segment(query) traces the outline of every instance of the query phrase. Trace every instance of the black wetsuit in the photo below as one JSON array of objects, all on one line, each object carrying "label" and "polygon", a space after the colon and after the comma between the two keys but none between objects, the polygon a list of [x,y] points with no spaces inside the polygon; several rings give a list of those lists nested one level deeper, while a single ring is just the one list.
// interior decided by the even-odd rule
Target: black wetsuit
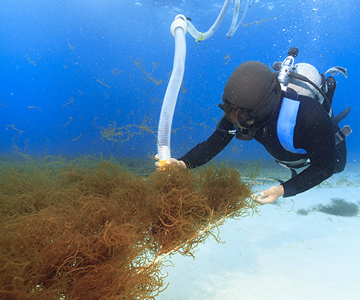
[{"label": "black wetsuit", "polygon": [[[339,129],[338,125],[334,124],[322,105],[317,101],[311,98],[299,96],[300,105],[294,130],[293,144],[295,149],[300,148],[306,150],[307,154],[295,154],[288,151],[283,148],[279,141],[277,133],[277,123],[282,102],[285,93],[282,92],[281,100],[279,105],[273,116],[262,125],[258,126],[254,124],[252,130],[252,137],[257,141],[262,144],[272,157],[278,161],[296,161],[310,159],[310,164],[303,171],[282,184],[284,188],[284,197],[292,196],[310,189],[330,177],[335,173],[341,172],[344,168],[346,163],[346,145],[344,139],[335,147],[335,139],[334,135]],[[226,147],[234,136],[227,131],[235,128],[224,116],[219,123],[216,131],[205,141],[199,144],[178,160],[183,160],[189,168],[200,166],[208,162]],[[294,167],[301,167],[305,165],[302,164]]]}]

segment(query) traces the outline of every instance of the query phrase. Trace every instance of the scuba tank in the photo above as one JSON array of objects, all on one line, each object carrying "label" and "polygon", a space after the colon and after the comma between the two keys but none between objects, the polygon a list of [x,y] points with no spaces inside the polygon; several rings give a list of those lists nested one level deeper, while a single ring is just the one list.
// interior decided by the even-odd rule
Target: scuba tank
[{"label": "scuba tank", "polygon": [[[326,111],[332,119],[333,123],[337,124],[347,116],[350,112],[351,108],[349,107],[334,117],[331,106],[332,98],[329,100],[326,94],[329,90],[328,85],[329,83],[334,91],[336,84],[334,77],[325,78],[325,74],[330,73],[334,75],[338,74],[342,74],[347,78],[347,70],[342,67],[333,67],[328,70],[324,74],[320,74],[314,66],[306,63],[301,63],[295,64],[295,59],[297,56],[299,51],[297,47],[293,47],[288,51],[288,55],[283,62],[276,62],[272,65],[274,70],[278,71],[278,77],[281,87],[284,92],[288,91],[297,93],[299,95],[310,97],[316,100],[321,104],[322,104]],[[335,134],[336,140],[336,145],[340,142],[352,132],[351,128],[346,125]]]},{"label": "scuba tank", "polygon": [[279,71],[278,76],[282,90],[295,92],[300,95],[313,98],[323,105],[331,118],[332,115],[331,104],[326,94],[328,91],[327,82],[325,79],[325,75],[319,73],[315,67],[306,63],[301,63],[295,64],[295,57],[297,57],[299,51],[296,47],[292,47],[288,52],[288,57],[282,62],[275,62],[273,66],[273,70]]}]

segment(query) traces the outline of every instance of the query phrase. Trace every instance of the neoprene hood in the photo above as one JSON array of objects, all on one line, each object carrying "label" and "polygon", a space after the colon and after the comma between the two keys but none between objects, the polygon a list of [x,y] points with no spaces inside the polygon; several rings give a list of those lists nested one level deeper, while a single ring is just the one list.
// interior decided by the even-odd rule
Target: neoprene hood
[{"label": "neoprene hood", "polygon": [[280,86],[276,76],[265,64],[255,61],[249,61],[243,63],[236,68],[229,78],[225,86],[223,97],[231,103],[236,106],[250,110],[255,121],[255,122],[259,122],[270,116],[274,111],[280,98]]}]

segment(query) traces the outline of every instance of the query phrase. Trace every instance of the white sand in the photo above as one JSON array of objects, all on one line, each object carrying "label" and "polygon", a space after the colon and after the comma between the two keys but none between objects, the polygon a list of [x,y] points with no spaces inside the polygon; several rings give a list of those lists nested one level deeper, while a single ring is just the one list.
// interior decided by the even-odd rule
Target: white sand
[{"label": "white sand", "polygon": [[[220,237],[225,244],[219,244],[211,238],[201,245],[195,255],[195,260],[176,254],[169,258],[174,265],[162,269],[169,274],[165,281],[171,283],[166,290],[157,297],[158,300],[217,299],[259,299],[263,300],[320,299],[333,300],[344,299],[351,300],[360,299],[360,214],[356,217],[341,217],[318,212],[311,212],[307,215],[300,215],[296,212],[302,208],[306,209],[318,204],[329,204],[331,198],[341,198],[353,203],[360,204],[360,187],[316,188],[292,198],[280,199],[280,203],[260,207],[259,211],[261,215],[256,214],[252,217],[245,217],[240,220],[230,220],[220,227]],[[340,178],[360,180],[356,167],[339,176],[335,180]]]}]

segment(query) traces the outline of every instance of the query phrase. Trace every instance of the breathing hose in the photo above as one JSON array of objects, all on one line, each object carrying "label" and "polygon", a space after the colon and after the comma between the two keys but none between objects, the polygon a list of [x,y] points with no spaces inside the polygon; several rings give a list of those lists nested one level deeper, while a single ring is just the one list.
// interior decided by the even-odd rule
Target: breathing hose
[{"label": "breathing hose", "polygon": [[187,20],[188,32],[195,38],[197,42],[208,39],[209,38],[215,33],[220,26],[225,16],[232,1],[233,0],[226,0],[218,17],[214,23],[208,31],[204,33],[199,32],[190,21]]},{"label": "breathing hose", "polygon": [[[233,30],[232,25],[229,31],[226,36],[229,38],[231,38],[237,30],[242,23],[245,18],[245,17],[250,6],[250,0],[246,0],[245,9],[241,19],[236,27]],[[234,17],[235,19],[235,14]]]},{"label": "breathing hose", "polygon": [[233,18],[231,26],[227,34],[227,38],[230,34],[232,34],[236,26],[236,25],[240,10],[241,0],[235,0],[235,5]]}]

